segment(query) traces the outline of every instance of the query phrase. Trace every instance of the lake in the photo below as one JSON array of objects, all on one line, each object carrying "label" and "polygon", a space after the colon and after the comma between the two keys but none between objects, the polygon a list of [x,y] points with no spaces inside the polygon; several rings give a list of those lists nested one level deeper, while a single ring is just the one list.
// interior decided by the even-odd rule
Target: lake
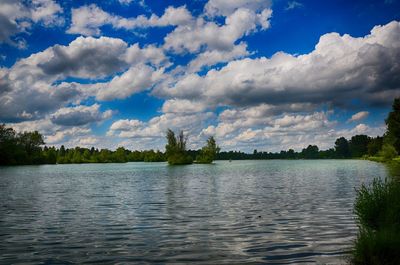
[{"label": "lake", "polygon": [[154,263],[159,264],[185,263],[208,264],[285,264],[294,263],[339,264],[346,262],[345,257],[357,232],[353,211],[356,187],[371,182],[374,177],[387,177],[387,170],[382,164],[358,160],[271,160],[267,161],[217,161],[212,165],[169,166],[165,163],[96,164],[0,167],[0,263],[49,264],[87,263],[134,264]]}]

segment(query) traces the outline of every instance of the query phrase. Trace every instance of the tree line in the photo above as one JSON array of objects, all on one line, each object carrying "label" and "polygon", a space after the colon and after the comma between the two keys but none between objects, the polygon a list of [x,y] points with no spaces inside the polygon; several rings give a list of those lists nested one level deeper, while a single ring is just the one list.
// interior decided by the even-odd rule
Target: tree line
[{"label": "tree line", "polygon": [[367,156],[380,160],[389,160],[400,153],[400,97],[393,101],[393,107],[386,120],[387,130],[383,136],[371,137],[364,135],[356,135],[348,139],[341,137],[335,140],[334,148],[320,151],[317,145],[310,145],[298,153],[292,149],[278,152],[261,152],[254,150],[252,154],[238,151],[225,151],[221,152],[215,141],[214,137],[209,137],[204,148],[197,150],[187,150],[187,136],[182,131],[176,136],[172,130],[168,129],[166,136],[167,143],[164,152],[157,150],[132,151],[119,146],[115,151],[104,149],[75,147],[66,149],[63,145],[59,148],[43,146],[44,142],[43,136],[38,131],[17,133],[14,129],[6,127],[5,124],[0,125],[0,165],[47,164],[90,163],[105,163],[144,162],[159,162],[166,161],[170,164],[210,163],[214,160],[235,160],[258,159],[336,159],[359,158]]},{"label": "tree line", "polygon": [[36,131],[32,132],[17,133],[11,128],[7,128],[4,124],[0,126],[0,165],[42,164],[96,163],[152,162],[160,162],[167,161],[171,164],[190,164],[194,161],[198,163],[210,163],[214,160],[281,159],[326,159],[359,158],[366,155],[371,156],[375,156],[381,151],[383,144],[383,137],[372,138],[366,135],[357,135],[348,140],[343,137],[339,138],[335,141],[335,147],[327,150],[319,150],[318,146],[314,145],[310,145],[298,153],[292,149],[275,153],[271,152],[260,152],[254,149],[253,153],[246,153],[238,151],[225,151],[221,152],[213,137],[208,138],[206,145],[202,149],[196,150],[186,150],[187,135],[186,137],[182,131],[176,138],[173,131],[168,130],[167,135],[167,143],[165,153],[158,150],[131,151],[123,147],[119,147],[114,151],[106,149],[88,148],[77,147],[73,148],[66,148],[62,146],[59,148],[42,146],[44,143],[43,136]]}]

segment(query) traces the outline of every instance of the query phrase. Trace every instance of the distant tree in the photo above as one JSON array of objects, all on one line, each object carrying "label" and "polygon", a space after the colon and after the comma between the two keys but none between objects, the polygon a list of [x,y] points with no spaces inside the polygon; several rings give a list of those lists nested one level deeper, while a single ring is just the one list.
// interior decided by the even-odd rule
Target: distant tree
[{"label": "distant tree", "polygon": [[175,138],[175,134],[172,130],[168,129],[167,132],[166,136],[167,140],[167,144],[165,148],[166,150],[166,154],[167,160],[169,164],[174,165],[191,164],[193,161],[192,157],[187,153],[186,148],[186,144],[187,138],[181,130],[180,134],[176,137]]},{"label": "distant tree", "polygon": [[[206,146],[203,147],[200,152],[196,159],[197,163],[204,163],[209,164],[207,163],[212,163],[218,153],[219,153],[220,149],[217,145],[215,140],[212,136],[208,138]],[[254,150],[254,155],[257,155],[257,150]]]},{"label": "distant tree", "polygon": [[379,152],[379,156],[383,157],[384,159],[388,161],[391,160],[397,156],[397,154],[398,154],[396,150],[392,145],[388,144],[384,144],[381,151]]},{"label": "distant tree", "polygon": [[55,148],[56,147],[49,147],[51,148],[46,148],[43,150],[44,162],[48,164],[56,164],[57,160],[57,152]]},{"label": "distant tree", "polygon": [[318,154],[319,150],[318,146],[314,145],[310,145],[305,149],[303,149],[301,153],[302,153],[302,157],[308,159],[314,159],[319,158],[319,156]]},{"label": "distant tree", "polygon": [[113,162],[120,162],[118,163],[126,162],[126,151],[124,147],[118,147],[114,153],[113,158]]},{"label": "distant tree", "polygon": [[294,159],[295,157],[295,151],[293,149],[289,149],[286,154],[287,158],[290,159]]},{"label": "distant tree", "polygon": [[385,120],[387,127],[387,131],[385,135],[385,144],[389,144],[393,146],[396,150],[397,153],[400,153],[400,98],[395,98],[392,107],[392,111],[389,113],[387,119]]},{"label": "distant tree", "polygon": [[370,143],[371,139],[369,136],[365,135],[356,135],[352,137],[349,143],[349,147],[351,156],[354,157],[361,157],[368,154],[368,144]]},{"label": "distant tree", "polygon": [[43,163],[43,161],[41,145],[44,145],[44,141],[42,135],[36,131],[32,132],[27,132],[19,133],[17,139],[17,144],[21,146],[24,149],[25,153],[26,159],[27,164],[39,164]]},{"label": "distant tree", "polygon": [[9,128],[5,127],[5,124],[0,124],[0,165],[15,164],[17,163],[16,158],[16,153],[18,153],[19,152],[16,140],[16,132],[11,128]]},{"label": "distant tree", "polygon": [[347,140],[343,137],[339,137],[335,142],[335,148],[336,154],[338,158],[349,158],[350,156],[349,144]]},{"label": "distant tree", "polygon": [[146,162],[160,162],[165,161],[164,154],[158,150],[156,152],[152,149],[148,151],[144,151],[143,161]]},{"label": "distant tree", "polygon": [[368,155],[373,156],[377,154],[382,149],[383,141],[383,137],[377,136],[376,138],[372,138],[370,142],[368,144]]}]

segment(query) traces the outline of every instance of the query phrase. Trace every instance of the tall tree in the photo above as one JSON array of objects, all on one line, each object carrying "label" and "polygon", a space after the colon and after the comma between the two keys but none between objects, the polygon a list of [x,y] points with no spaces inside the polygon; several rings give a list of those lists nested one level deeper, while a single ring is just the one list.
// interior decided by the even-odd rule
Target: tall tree
[{"label": "tall tree", "polygon": [[183,131],[182,130],[176,138],[175,134],[172,130],[168,129],[166,135],[167,143],[165,149],[166,147],[166,154],[167,160],[169,164],[174,165],[191,164],[193,161],[192,157],[189,155],[186,149],[187,136],[185,136]]},{"label": "tall tree", "polygon": [[309,159],[315,159],[319,157],[318,153],[319,151],[319,150],[318,146],[314,145],[310,145],[305,149],[303,149],[301,153],[304,158]]},{"label": "tall tree", "polygon": [[371,139],[369,136],[365,135],[356,135],[352,137],[349,143],[349,147],[350,151],[352,157],[361,157],[364,155],[368,154],[368,144],[370,143]]},{"label": "tall tree", "polygon": [[376,138],[372,138],[368,145],[368,155],[373,156],[377,154],[382,148],[383,142],[383,137],[377,136]]},{"label": "tall tree", "polygon": [[[199,155],[197,156],[196,161],[199,163],[212,163],[218,153],[219,153],[220,149],[217,145],[215,140],[212,136],[208,138],[206,146],[204,146],[201,150]],[[255,149],[255,154],[257,154],[257,152]]]},{"label": "tall tree", "polygon": [[343,137],[339,137],[335,142],[335,150],[338,158],[348,158],[350,157],[350,153],[349,146],[347,139]]},{"label": "tall tree", "polygon": [[392,145],[396,150],[399,155],[400,153],[400,98],[396,98],[393,103],[392,108],[392,110],[388,115],[387,119],[385,120],[387,127],[387,131],[385,135],[385,143]]}]

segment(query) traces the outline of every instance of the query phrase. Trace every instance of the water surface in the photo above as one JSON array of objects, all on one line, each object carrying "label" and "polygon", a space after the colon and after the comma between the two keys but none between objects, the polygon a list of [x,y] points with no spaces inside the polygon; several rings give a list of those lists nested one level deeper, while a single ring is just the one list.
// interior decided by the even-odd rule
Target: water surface
[{"label": "water surface", "polygon": [[280,264],[299,263],[336,264],[345,263],[344,258],[355,237],[357,229],[352,211],[356,187],[377,177],[386,177],[387,173],[383,165],[374,162],[353,160],[307,160],[301,161],[272,160],[266,161],[218,161],[213,165],[195,165],[171,167],[164,163],[91,164],[6,167],[0,168],[0,263],[49,264],[87,263],[138,264],[154,263],[159,264],[193,263],[200,264]]}]

